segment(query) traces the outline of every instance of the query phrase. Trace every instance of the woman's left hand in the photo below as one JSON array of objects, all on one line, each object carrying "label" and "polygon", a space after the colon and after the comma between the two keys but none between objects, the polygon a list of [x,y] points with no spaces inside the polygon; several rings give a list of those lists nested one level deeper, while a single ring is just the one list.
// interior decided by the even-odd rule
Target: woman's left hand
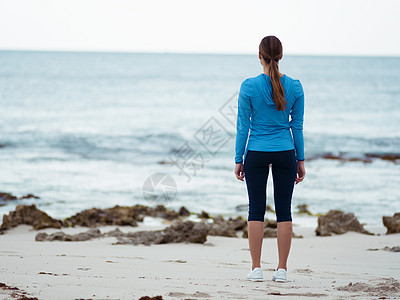
[{"label": "woman's left hand", "polygon": [[238,180],[244,181],[244,175],[245,177],[243,163],[237,163],[235,166],[235,170],[234,172]]}]

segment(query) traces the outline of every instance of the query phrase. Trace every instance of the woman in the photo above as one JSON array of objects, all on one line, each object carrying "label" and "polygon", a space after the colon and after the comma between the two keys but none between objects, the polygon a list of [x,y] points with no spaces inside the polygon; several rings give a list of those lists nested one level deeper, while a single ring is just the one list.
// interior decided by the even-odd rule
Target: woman
[{"label": "woman", "polygon": [[268,36],[263,38],[259,46],[259,58],[264,72],[256,77],[246,79],[241,85],[238,103],[237,132],[235,151],[235,174],[238,180],[244,181],[245,177],[249,200],[248,223],[248,234],[249,244],[252,261],[252,267],[246,279],[254,281],[263,281],[263,276],[260,263],[263,237],[263,225],[266,208],[266,187],[270,164],[272,172],[274,191],[274,199],[277,222],[277,239],[279,258],[279,263],[271,280],[282,282],[286,282],[287,260],[291,246],[292,232],[291,201],[294,186],[305,178],[303,127],[304,103],[304,93],[300,81],[279,72],[279,61],[283,55],[281,42],[276,36]]}]

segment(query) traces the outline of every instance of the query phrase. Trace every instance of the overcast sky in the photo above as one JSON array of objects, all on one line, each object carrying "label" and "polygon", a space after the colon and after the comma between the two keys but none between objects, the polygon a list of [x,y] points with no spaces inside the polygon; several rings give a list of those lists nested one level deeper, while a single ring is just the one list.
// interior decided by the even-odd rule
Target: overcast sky
[{"label": "overcast sky", "polygon": [[233,0],[106,0],[0,0],[0,49],[14,49],[108,51],[224,53],[253,53],[257,51],[259,42],[264,35],[276,35],[283,42],[285,54],[352,55],[387,55],[400,56],[400,0],[277,0],[273,1]]}]

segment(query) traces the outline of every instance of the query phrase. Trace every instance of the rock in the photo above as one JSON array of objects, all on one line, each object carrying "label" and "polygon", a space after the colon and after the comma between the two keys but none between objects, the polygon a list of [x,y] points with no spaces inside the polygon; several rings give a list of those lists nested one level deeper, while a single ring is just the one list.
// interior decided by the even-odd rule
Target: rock
[{"label": "rock", "polygon": [[308,208],[307,204],[300,204],[302,205],[298,205],[297,208],[298,209],[297,213],[300,214],[306,214],[311,216],[313,215],[308,209]]},{"label": "rock", "polygon": [[62,225],[65,227],[78,226],[90,227],[94,227],[108,225],[114,225],[123,226],[127,225],[132,226],[138,226],[137,222],[138,220],[142,221],[143,217],[132,207],[120,207],[118,205],[112,208],[103,209],[93,208],[82,211],[77,214],[62,221]]},{"label": "rock", "polygon": [[387,230],[386,234],[400,233],[400,213],[396,213],[391,217],[387,216],[383,216],[383,223]]},{"label": "rock", "polygon": [[99,229],[89,229],[88,231],[72,235],[67,234],[61,231],[49,235],[46,233],[38,233],[35,238],[36,241],[86,241],[95,238],[103,237]]},{"label": "rock", "polygon": [[85,232],[72,235],[65,234],[64,232],[56,232],[49,235],[43,232],[36,235],[35,240],[38,241],[52,241],[56,240],[61,241],[84,241],[101,237],[116,237],[118,241],[114,244],[130,244],[137,245],[141,244],[148,245],[154,244],[177,243],[187,242],[188,243],[205,243],[209,228],[209,223],[187,221],[183,222],[181,221],[162,230],[150,231],[141,231],[124,233],[118,229],[102,234],[99,229],[93,228]]},{"label": "rock", "polygon": [[125,233],[119,234],[118,232],[117,240],[118,240],[116,244],[132,244],[136,245],[141,244],[148,245],[155,244],[178,243],[186,242],[191,243],[204,243],[210,228],[209,224],[201,222],[197,222],[187,221],[183,222],[181,221],[162,230],[152,231],[142,231],[131,233],[123,234]]},{"label": "rock", "polygon": [[327,153],[322,153],[324,154],[315,155],[308,158],[308,162],[309,161],[317,159],[324,159],[337,160],[343,163],[346,162],[357,162],[370,163],[375,159],[380,159],[390,161],[394,163],[397,163],[400,159],[400,154],[398,153],[367,153],[363,154],[360,156],[349,156],[352,154],[348,153],[340,153],[336,155],[337,154]]},{"label": "rock", "polygon": [[149,208],[148,211],[150,216],[163,218],[169,220],[171,220],[179,218],[179,212],[167,209],[166,207],[162,205],[159,205],[154,208]]},{"label": "rock", "polygon": [[115,228],[117,229],[110,231],[106,233],[105,232],[105,236],[112,237],[121,237],[125,235],[125,233],[123,233],[119,228]]},{"label": "rock", "polygon": [[42,211],[37,209],[35,204],[30,205],[18,205],[15,211],[11,211],[8,215],[3,215],[3,222],[0,228],[0,231],[4,231],[8,229],[13,228],[21,224],[32,225],[35,230],[47,228],[61,228],[61,222],[58,220],[52,218]]},{"label": "rock", "polygon": [[35,237],[35,241],[45,241],[49,235],[48,234],[44,232],[42,232],[38,233]]},{"label": "rock", "polygon": [[241,217],[240,216],[235,218],[236,219],[230,218],[228,219],[230,220],[225,220],[222,216],[218,216],[213,218],[214,222],[211,226],[211,228],[209,232],[209,235],[217,236],[236,237],[237,237],[236,231],[241,230],[242,230],[247,226],[247,222]]},{"label": "rock", "polygon": [[37,196],[30,193],[26,195],[19,198],[9,193],[0,193],[0,201],[4,201],[21,200],[31,198],[39,199],[40,197]]},{"label": "rock", "polygon": [[229,218],[228,222],[230,223],[233,229],[237,231],[239,230],[243,230],[247,225],[247,221],[245,220],[240,216],[239,216],[235,218]]},{"label": "rock", "polygon": [[400,252],[400,246],[395,246],[393,247],[387,247],[383,248],[383,250],[391,252]]},{"label": "rock", "polygon": [[264,222],[264,227],[267,228],[277,228],[277,221],[275,220],[266,219]]},{"label": "rock", "polygon": [[237,205],[236,208],[237,211],[247,211],[248,209],[248,204],[239,204],[241,205]]},{"label": "rock", "polygon": [[28,194],[23,196],[18,199],[30,199],[28,198],[40,199],[40,197],[30,193]]},{"label": "rock", "polygon": [[9,193],[0,193],[0,201],[9,201],[16,200],[19,199],[15,196]]},{"label": "rock", "polygon": [[274,209],[271,209],[273,208],[269,205],[266,206],[266,210],[267,212],[271,212],[275,213]]},{"label": "rock", "polygon": [[223,216],[221,215],[217,215],[219,216],[212,217],[213,223],[215,224],[219,223],[217,224],[224,222],[225,220]]},{"label": "rock", "polygon": [[209,232],[209,235],[216,236],[235,237],[237,237],[236,231],[232,228],[228,222],[225,222],[217,224],[212,224],[212,226]]},{"label": "rock", "polygon": [[339,210],[331,210],[325,215],[319,216],[318,221],[318,226],[315,231],[317,236],[330,236],[333,234],[343,234],[349,231],[359,232],[360,233],[373,235],[373,234],[364,229],[363,225],[359,223],[359,222],[353,213],[345,213]]},{"label": "rock", "polygon": [[190,214],[190,212],[183,206],[182,206],[179,211],[179,215],[182,216],[189,216]]},{"label": "rock", "polygon": [[[56,220],[50,217],[42,211],[37,210],[35,206],[23,205],[19,205],[15,212],[10,212],[10,216],[3,216],[3,224],[0,228],[0,234],[4,233],[4,230],[14,227],[20,224],[32,224],[36,230],[44,228],[52,227],[56,228],[67,227],[81,226],[93,228],[106,225],[129,226],[138,226],[137,222],[142,222],[145,216],[158,217],[170,220],[178,220],[191,214],[183,205],[178,212],[168,209],[162,205],[154,207],[150,207],[142,205],[138,205],[127,207],[115,206],[111,208],[104,209],[94,208],[84,210],[70,217],[60,220]],[[0,193],[0,200],[7,199],[19,199],[9,193]],[[22,198],[39,198],[32,194],[28,194]],[[33,213],[34,217],[28,217]]]},{"label": "rock", "polygon": [[106,225],[131,226],[137,226],[137,222],[142,222],[145,216],[157,217],[169,220],[179,219],[190,214],[190,213],[184,206],[178,211],[170,210],[162,205],[159,205],[155,207],[150,207],[142,205],[137,205],[128,207],[126,206],[117,206],[105,209],[93,208],[85,210],[77,214],[62,221],[64,227],[77,226],[94,227]]},{"label": "rock", "polygon": [[160,295],[152,297],[148,296],[143,296],[138,299],[140,300],[163,300],[163,297]]},{"label": "rock", "polygon": [[208,213],[204,211],[203,211],[199,214],[198,215],[199,217],[203,219],[209,219],[210,217]]},{"label": "rock", "polygon": [[324,159],[339,160],[343,160],[343,157],[340,155],[335,155],[331,153],[328,153],[324,154],[320,157]]},{"label": "rock", "polygon": [[375,158],[379,158],[383,160],[386,160],[391,161],[395,163],[396,161],[400,159],[400,154],[396,153],[368,153],[367,152],[366,157]]}]

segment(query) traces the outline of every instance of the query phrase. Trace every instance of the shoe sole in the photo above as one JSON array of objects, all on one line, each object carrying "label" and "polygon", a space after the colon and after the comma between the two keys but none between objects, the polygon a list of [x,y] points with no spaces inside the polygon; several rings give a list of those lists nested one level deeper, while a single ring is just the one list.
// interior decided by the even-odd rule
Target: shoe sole
[{"label": "shoe sole", "polygon": [[278,282],[286,282],[286,280],[282,279],[276,279],[273,281]]},{"label": "shoe sole", "polygon": [[262,279],[247,279],[254,282],[261,282],[264,280]]},{"label": "shoe sole", "polygon": [[247,281],[264,281],[264,279],[262,278],[246,278]]}]

